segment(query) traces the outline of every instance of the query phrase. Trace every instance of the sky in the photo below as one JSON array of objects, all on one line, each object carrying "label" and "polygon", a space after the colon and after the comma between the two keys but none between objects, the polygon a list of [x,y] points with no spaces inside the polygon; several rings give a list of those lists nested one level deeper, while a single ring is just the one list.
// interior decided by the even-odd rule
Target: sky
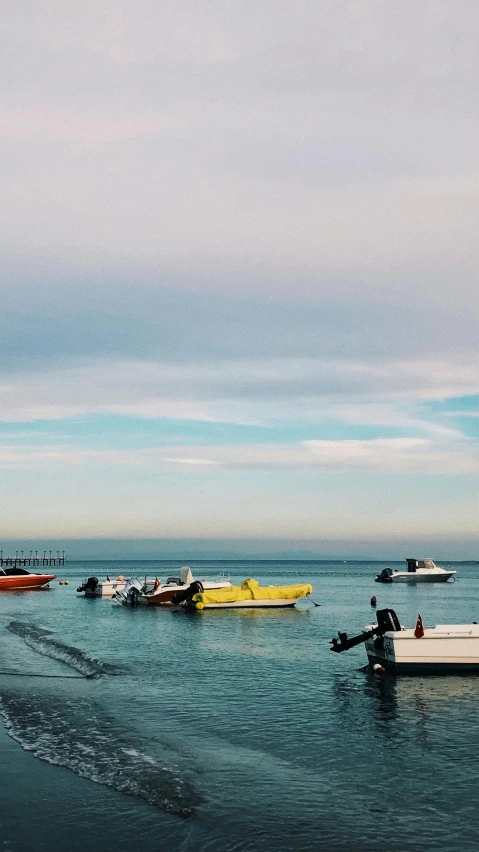
[{"label": "sky", "polygon": [[76,542],[74,555],[82,556],[81,540],[125,539],[125,555],[145,551],[144,539],[181,551],[182,542],[196,542],[202,553],[301,553],[403,556],[409,541],[424,556],[477,557],[477,195],[478,140],[477,81],[479,7],[471,0],[203,0],[43,2],[5,0],[1,5],[0,205],[0,539],[4,542]]}]

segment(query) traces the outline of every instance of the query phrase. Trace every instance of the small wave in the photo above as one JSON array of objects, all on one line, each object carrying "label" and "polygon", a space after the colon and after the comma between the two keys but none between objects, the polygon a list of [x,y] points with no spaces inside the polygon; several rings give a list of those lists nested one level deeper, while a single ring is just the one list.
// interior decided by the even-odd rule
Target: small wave
[{"label": "small wave", "polygon": [[119,675],[120,668],[104,662],[90,656],[80,649],[66,644],[51,637],[51,631],[45,630],[35,625],[17,621],[11,621],[6,628],[12,633],[22,638],[28,646],[38,653],[42,654],[64,663],[70,667],[86,676],[93,677],[99,677],[104,674],[113,675]]},{"label": "small wave", "polygon": [[131,738],[97,706],[87,699],[62,700],[38,694],[33,701],[20,693],[2,689],[0,708],[8,734],[36,757],[55,765],[66,767],[80,776],[142,800],[165,811],[184,817],[192,816],[200,798],[189,781],[185,778],[176,761],[166,750],[160,756],[149,753]]}]

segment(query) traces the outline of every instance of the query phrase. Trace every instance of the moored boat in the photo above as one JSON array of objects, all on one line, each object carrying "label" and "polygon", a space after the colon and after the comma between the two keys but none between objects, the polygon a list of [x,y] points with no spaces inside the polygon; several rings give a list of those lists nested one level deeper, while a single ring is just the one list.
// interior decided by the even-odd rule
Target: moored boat
[{"label": "moored boat", "polygon": [[377,623],[366,626],[358,636],[349,638],[346,633],[339,633],[337,638],[331,640],[331,651],[343,652],[364,642],[369,664],[374,668],[380,668],[406,674],[459,674],[463,672],[479,672],[479,625],[475,623],[467,624],[438,624],[433,627],[424,627],[420,615],[415,628],[405,628],[401,626],[394,610],[384,609],[377,612]]},{"label": "moored boat", "polygon": [[179,577],[169,577],[164,584],[158,577],[152,580],[143,581],[137,578],[132,578],[126,582],[124,588],[115,593],[114,598],[124,605],[172,606],[175,596],[199,584],[202,588],[212,591],[221,590],[231,586],[230,580],[227,576],[214,579],[195,580],[189,566],[182,566],[179,570]]},{"label": "moored boat", "polygon": [[432,559],[419,559],[406,558],[407,571],[397,571],[397,569],[385,568],[375,577],[375,581],[387,583],[394,582],[398,583],[437,582],[445,582],[455,575],[457,571],[449,569],[447,570],[436,565]]},{"label": "moored boat", "polygon": [[113,598],[117,591],[124,590],[127,580],[121,575],[112,581],[108,575],[105,580],[100,580],[96,577],[92,576],[85,579],[76,591],[79,593],[84,593],[85,597],[96,597]]},{"label": "moored boat", "polygon": [[197,588],[197,584],[192,584],[191,588],[180,595],[176,595],[172,602],[199,610],[228,608],[263,607],[290,607],[295,606],[298,600],[311,594],[313,587],[308,584],[299,584],[279,586],[267,586],[261,587],[255,579],[249,578],[244,580],[240,586],[229,585],[231,586],[218,590],[210,590],[206,588]]},{"label": "moored boat", "polygon": [[42,574],[28,571],[18,566],[12,567],[0,567],[0,591],[40,589],[48,585],[49,582],[55,579],[56,575],[52,574]]}]

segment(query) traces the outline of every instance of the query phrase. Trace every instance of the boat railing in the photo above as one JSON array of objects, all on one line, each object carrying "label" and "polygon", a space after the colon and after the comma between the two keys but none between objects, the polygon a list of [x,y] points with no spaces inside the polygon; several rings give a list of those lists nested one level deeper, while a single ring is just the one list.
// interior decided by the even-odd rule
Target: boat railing
[{"label": "boat railing", "polygon": [[212,577],[202,577],[200,582],[205,583],[203,582],[220,583],[231,583],[231,579],[230,575],[222,573]]}]

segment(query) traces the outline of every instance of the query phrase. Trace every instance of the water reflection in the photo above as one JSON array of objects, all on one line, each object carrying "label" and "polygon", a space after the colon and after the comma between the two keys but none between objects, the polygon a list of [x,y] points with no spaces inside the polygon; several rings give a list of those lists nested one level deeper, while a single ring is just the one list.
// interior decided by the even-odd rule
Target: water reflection
[{"label": "water reflection", "polygon": [[250,620],[263,620],[267,619],[274,620],[280,618],[284,620],[289,618],[310,617],[313,610],[311,608],[281,607],[249,608],[245,607],[231,608],[205,609],[199,611],[192,608],[177,608],[170,610],[175,614],[197,619],[230,618]]},{"label": "water reflection", "polygon": [[423,677],[413,676],[375,675],[368,670],[365,674],[365,693],[372,697],[380,695],[382,704],[406,707],[407,705],[418,704],[430,705],[437,702],[447,702],[477,696],[479,688],[479,675],[467,674],[460,676],[428,676]]},{"label": "water reflection", "polygon": [[[424,751],[432,750],[430,728],[434,726],[446,705],[449,718],[459,704],[464,713],[464,703],[472,699],[475,705],[479,686],[478,676],[436,677],[377,676],[368,671],[364,673],[363,692],[366,702],[366,707],[377,730],[386,739],[397,738],[398,742],[411,739]],[[471,703],[471,713],[475,711]]]}]

